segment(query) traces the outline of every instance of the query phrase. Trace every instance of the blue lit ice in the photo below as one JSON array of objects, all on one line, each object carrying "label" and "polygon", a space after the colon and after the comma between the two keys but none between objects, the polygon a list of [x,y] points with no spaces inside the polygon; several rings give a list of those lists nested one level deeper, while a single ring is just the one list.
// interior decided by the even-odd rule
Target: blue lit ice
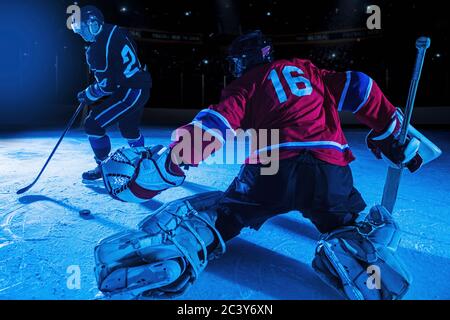
[{"label": "blue lit ice", "polygon": [[[69,134],[39,183],[25,196],[16,196],[15,192],[32,181],[56,142],[60,131],[23,133],[17,136],[0,136],[0,299],[94,299],[98,292],[93,270],[94,266],[93,250],[98,241],[105,237],[132,228],[163,203],[200,192],[225,189],[239,170],[238,166],[211,165],[190,171],[187,182],[182,188],[168,191],[145,205],[124,204],[113,200],[106,194],[101,182],[84,185],[79,175],[94,164],[89,146],[84,135],[76,131]],[[310,266],[319,234],[312,225],[297,213],[290,213],[271,220],[258,232],[247,230],[229,244],[228,252],[221,260],[213,261],[183,299],[340,299],[333,289],[322,283]],[[442,157],[415,175],[405,173],[395,214],[404,234],[399,253],[415,279],[406,299],[450,299],[450,133],[446,131],[425,132],[444,152]],[[364,145],[365,130],[346,131],[358,160],[352,164],[356,185],[370,206],[380,202],[386,171],[385,163],[376,160]],[[144,131],[148,144],[169,144],[171,129],[148,128]],[[79,266],[81,273],[81,289],[70,290],[67,285],[69,266]],[[123,146],[124,141],[116,133],[112,134],[114,149]],[[77,213],[82,209],[92,210],[92,219],[84,219]]]}]

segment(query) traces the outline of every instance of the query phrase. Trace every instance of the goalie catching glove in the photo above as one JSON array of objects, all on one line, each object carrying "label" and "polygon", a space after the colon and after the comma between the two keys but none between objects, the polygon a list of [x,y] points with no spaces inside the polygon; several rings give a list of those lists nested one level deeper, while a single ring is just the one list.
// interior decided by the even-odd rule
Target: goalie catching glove
[{"label": "goalie catching glove", "polygon": [[414,128],[410,125],[408,129],[407,139],[405,145],[400,145],[398,139],[400,134],[403,121],[403,116],[401,111],[397,111],[392,118],[392,120],[384,131],[379,132],[372,130],[367,137],[367,144],[369,148],[375,155],[379,159],[384,159],[391,166],[397,168],[404,166],[408,168],[412,173],[421,168],[421,166],[434,160],[440,156],[442,152],[439,148]]},{"label": "goalie catching glove", "polygon": [[105,161],[101,164],[103,179],[106,187],[109,193],[113,198],[124,202],[139,203],[147,202],[165,190],[182,185],[185,179],[185,174],[179,167],[173,164],[170,158],[170,149],[159,145],[145,148],[124,148],[117,151]]}]

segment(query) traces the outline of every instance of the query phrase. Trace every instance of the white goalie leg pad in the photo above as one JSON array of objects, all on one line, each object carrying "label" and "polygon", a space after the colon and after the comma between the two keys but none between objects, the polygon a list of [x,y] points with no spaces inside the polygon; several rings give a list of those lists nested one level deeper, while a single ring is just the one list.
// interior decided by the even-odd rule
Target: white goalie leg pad
[{"label": "white goalie leg pad", "polygon": [[[128,296],[130,300],[137,297],[144,291],[165,286],[177,280],[185,267],[176,250],[167,250],[163,252],[156,247],[163,241],[160,237],[149,237],[147,233],[135,231],[118,234],[103,240],[95,249],[95,257],[96,263],[95,272],[99,290],[108,297],[112,297],[119,296],[124,297]],[[150,248],[155,251],[154,255],[158,258],[152,263],[147,263],[141,250],[147,251]]]},{"label": "white goalie leg pad", "polygon": [[210,260],[221,255],[225,252],[225,244],[221,236],[214,226],[217,216],[215,208],[219,201],[223,196],[223,192],[211,192],[179,200],[166,204],[140,223],[139,230],[117,234],[102,241],[95,249],[96,266],[95,271],[99,289],[108,297],[121,296],[128,296],[133,299],[156,297],[170,297],[183,294],[205,268]]},{"label": "white goalie leg pad", "polygon": [[341,228],[331,233],[324,235],[318,245],[313,263],[313,267],[320,277],[328,284],[339,291],[345,297],[352,300],[394,300],[401,299],[407,292],[411,283],[411,278],[396,252],[400,239],[400,230],[388,211],[384,207],[378,206],[372,209],[368,215],[358,220],[355,225]]}]

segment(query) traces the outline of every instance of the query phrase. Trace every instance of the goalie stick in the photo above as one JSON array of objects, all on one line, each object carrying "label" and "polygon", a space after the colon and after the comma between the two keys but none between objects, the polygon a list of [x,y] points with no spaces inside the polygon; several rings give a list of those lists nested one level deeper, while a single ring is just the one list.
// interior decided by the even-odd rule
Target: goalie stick
[{"label": "goalie stick", "polygon": [[41,170],[38,175],[32,183],[26,187],[21,189],[17,192],[18,195],[23,194],[29,191],[38,181],[48,165],[64,138],[67,133],[73,125],[76,119],[82,110],[84,109],[85,105],[84,103],[81,103],[72,117],[70,121],[62,135],[48,158],[46,162]]},{"label": "goalie stick", "polygon": [[[408,98],[404,115],[404,119],[399,137],[399,145],[405,145],[407,138],[408,130],[410,123],[414,106],[418,86],[421,75],[427,49],[430,47],[431,42],[430,38],[425,37],[421,37],[416,40],[417,56],[409,91]],[[404,165],[398,168],[389,167],[382,200],[382,204],[388,211],[392,213],[396,202]]]}]

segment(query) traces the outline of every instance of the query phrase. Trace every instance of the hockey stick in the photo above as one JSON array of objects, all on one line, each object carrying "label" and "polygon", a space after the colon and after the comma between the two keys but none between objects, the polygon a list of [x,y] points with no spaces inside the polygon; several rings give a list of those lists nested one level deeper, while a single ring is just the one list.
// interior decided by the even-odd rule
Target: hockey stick
[{"label": "hockey stick", "polygon": [[72,117],[70,121],[62,135],[51,153],[45,164],[36,178],[31,184],[24,188],[17,191],[17,195],[23,194],[29,191],[38,181],[45,170],[50,161],[54,155],[65,136],[70,129],[73,125],[76,119],[82,110],[84,109],[85,105],[84,103],[81,103]]},{"label": "hockey stick", "polygon": [[[417,90],[421,75],[427,49],[430,47],[431,42],[430,38],[424,37],[420,37],[416,42],[416,47],[418,51],[410,87],[402,126],[399,138],[399,143],[402,147],[406,143],[408,131],[413,111]],[[404,165],[398,168],[389,167],[382,200],[382,205],[392,214],[397,198]]]}]

